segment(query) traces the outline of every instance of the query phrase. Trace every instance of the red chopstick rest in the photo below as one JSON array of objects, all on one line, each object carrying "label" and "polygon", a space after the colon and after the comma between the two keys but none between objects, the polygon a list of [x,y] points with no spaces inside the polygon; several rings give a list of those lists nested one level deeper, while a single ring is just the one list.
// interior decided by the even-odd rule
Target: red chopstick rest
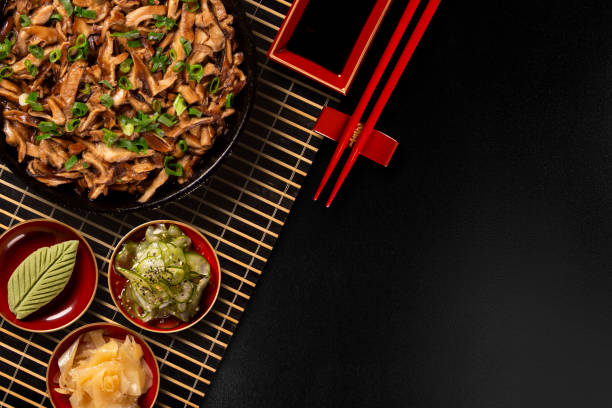
[{"label": "red chopstick rest", "polygon": [[[376,130],[373,130],[371,135],[360,154],[365,157],[373,161],[386,167],[389,163],[398,145],[397,141],[384,133]],[[315,132],[332,140],[338,142],[350,116],[330,107],[325,107],[318,119],[313,129]],[[359,134],[353,136],[350,142],[351,146],[359,136]],[[358,126],[358,131],[362,130],[362,126]]]}]

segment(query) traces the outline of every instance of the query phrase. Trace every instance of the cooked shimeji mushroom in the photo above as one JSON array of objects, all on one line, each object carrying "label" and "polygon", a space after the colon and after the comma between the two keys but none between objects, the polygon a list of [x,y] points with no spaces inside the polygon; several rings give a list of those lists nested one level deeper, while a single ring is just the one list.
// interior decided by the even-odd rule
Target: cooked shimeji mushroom
[{"label": "cooked shimeji mushroom", "polygon": [[188,181],[198,160],[227,129],[226,118],[234,113],[233,102],[246,83],[246,77],[239,67],[244,58],[234,37],[233,19],[219,0],[121,0],[18,0],[7,4],[0,32],[0,89],[6,142],[16,148],[18,161],[27,161],[27,172],[45,185],[54,186],[71,183],[93,200],[113,189],[139,195],[140,203],[149,200],[158,188],[171,179],[183,184]]}]

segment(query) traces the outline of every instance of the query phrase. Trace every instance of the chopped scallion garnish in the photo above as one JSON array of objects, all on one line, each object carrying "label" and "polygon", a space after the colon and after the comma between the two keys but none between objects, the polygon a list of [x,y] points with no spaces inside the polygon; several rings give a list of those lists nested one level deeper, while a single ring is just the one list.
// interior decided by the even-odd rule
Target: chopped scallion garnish
[{"label": "chopped scallion garnish", "polygon": [[122,37],[130,39],[134,39],[139,38],[140,34],[141,33],[137,30],[130,30],[132,31],[124,32],[115,32],[109,35],[112,37]]},{"label": "chopped scallion garnish", "polygon": [[189,75],[188,75],[190,80],[193,80],[197,82],[200,82],[204,75],[204,70],[201,64],[194,64],[193,65],[189,65],[188,69]]},{"label": "chopped scallion garnish", "polygon": [[166,173],[167,174],[173,176],[181,177],[183,174],[183,168],[181,164],[177,162],[172,162],[176,159],[172,156],[165,156],[164,159],[164,169]]},{"label": "chopped scallion garnish", "polygon": [[49,61],[53,63],[57,62],[61,57],[61,49],[55,49],[49,53]]},{"label": "chopped scallion garnish", "polygon": [[114,100],[110,95],[106,94],[102,94],[100,97],[100,103],[108,108],[110,108],[113,106],[114,102]]},{"label": "chopped scallion garnish", "polygon": [[86,115],[88,111],[88,107],[85,103],[81,102],[75,102],[73,105],[72,109],[72,113],[77,119]]},{"label": "chopped scallion garnish", "polygon": [[43,108],[42,104],[37,101],[38,96],[38,92],[32,92],[26,97],[25,102],[27,104],[31,107],[31,109],[38,112],[42,112]]},{"label": "chopped scallion garnish", "polygon": [[188,146],[185,140],[184,139],[180,139],[177,143],[177,145],[182,152],[186,152],[188,150]]},{"label": "chopped scallion garnish", "polygon": [[29,45],[28,47],[28,51],[35,57],[40,60],[42,60],[44,56],[44,51],[41,46],[35,45]]},{"label": "chopped scallion garnish", "polygon": [[99,83],[104,85],[113,91],[114,87],[109,81],[105,80],[101,80],[100,82],[99,80]]},{"label": "chopped scallion garnish", "polygon": [[76,118],[69,120],[66,124],[66,129],[68,132],[72,132],[73,131],[77,128],[80,123],[80,119],[77,119]]},{"label": "chopped scallion garnish", "polygon": [[168,127],[174,126],[176,123],[176,119],[174,116],[167,113],[163,113],[165,114],[160,115],[157,121]]},{"label": "chopped scallion garnish", "polygon": [[199,117],[201,117],[203,114],[203,112],[195,108],[191,107],[188,110],[188,114],[192,116]]},{"label": "chopped scallion garnish", "polygon": [[220,80],[218,76],[214,77],[209,86],[209,93],[211,94],[215,94],[218,90],[220,82]]},{"label": "chopped scallion garnish", "polygon": [[75,16],[76,16],[88,19],[95,19],[97,15],[95,11],[93,10],[88,9],[84,9],[78,6],[74,6],[74,12]]},{"label": "chopped scallion garnish", "polygon": [[175,109],[177,116],[180,116],[187,108],[187,106],[185,101],[183,97],[179,92],[173,101],[173,105]]},{"label": "chopped scallion garnish", "polygon": [[190,42],[184,38],[182,37],[179,38],[180,42],[182,45],[186,55],[189,56],[192,51],[192,46]]},{"label": "chopped scallion garnish", "polygon": [[133,88],[133,84],[131,82],[127,77],[128,76],[123,76],[119,78],[118,82],[118,86],[122,89],[126,90],[130,90]]},{"label": "chopped scallion garnish", "polygon": [[30,62],[29,59],[25,59],[24,64],[27,71],[30,75],[34,76],[36,75],[38,71],[38,67]]},{"label": "chopped scallion garnish", "polygon": [[23,27],[27,27],[31,25],[31,22],[28,16],[26,15],[21,14],[19,17],[19,21],[21,26]]},{"label": "chopped scallion garnish", "polygon": [[102,128],[103,134],[103,142],[109,147],[111,147],[113,143],[117,140],[118,136],[113,132],[105,128],[103,130]]},{"label": "chopped scallion garnish", "polygon": [[5,67],[0,68],[0,79],[8,78],[9,77],[13,74],[13,70],[12,67],[8,66],[3,66]]},{"label": "chopped scallion garnish", "polygon": [[59,1],[63,6],[68,15],[69,16],[71,16],[73,14],[74,10],[72,3],[68,0],[59,0]]},{"label": "chopped scallion garnish", "polygon": [[225,103],[225,107],[228,108],[230,108],[232,105],[234,97],[234,94],[231,92],[226,95]]},{"label": "chopped scallion garnish", "polygon": [[73,155],[66,161],[64,166],[65,170],[69,170],[77,163],[78,159],[76,156],[77,155]]},{"label": "chopped scallion garnish", "polygon": [[148,40],[152,41],[157,42],[161,41],[164,37],[166,33],[160,32],[156,32],[150,31],[147,36]]},{"label": "chopped scallion garnish", "polygon": [[121,63],[119,67],[120,71],[124,73],[128,73],[131,69],[132,63],[133,65],[133,60],[129,57]]}]

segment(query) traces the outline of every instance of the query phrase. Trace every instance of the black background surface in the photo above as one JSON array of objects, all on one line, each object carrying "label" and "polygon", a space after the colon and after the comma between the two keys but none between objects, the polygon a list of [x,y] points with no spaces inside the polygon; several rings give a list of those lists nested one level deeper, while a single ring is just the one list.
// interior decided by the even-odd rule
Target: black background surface
[{"label": "black background surface", "polygon": [[[360,158],[330,209],[311,199],[335,146],[324,141],[203,405],[207,407],[600,407],[612,404],[612,183],[611,90],[612,8],[609,2],[472,2],[444,0],[376,127],[401,141],[388,169]],[[341,109],[350,113],[380,54],[393,27],[388,20]],[[391,20],[400,14],[405,2],[395,2]]]}]

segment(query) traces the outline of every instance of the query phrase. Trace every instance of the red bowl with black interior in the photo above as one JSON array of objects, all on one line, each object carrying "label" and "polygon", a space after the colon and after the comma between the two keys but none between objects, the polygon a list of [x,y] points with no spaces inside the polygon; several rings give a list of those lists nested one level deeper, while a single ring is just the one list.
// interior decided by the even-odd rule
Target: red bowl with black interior
[{"label": "red bowl with black interior", "polygon": [[[21,329],[34,332],[49,332],[64,328],[76,321],[88,308],[93,300],[97,286],[98,278],[98,270],[93,251],[87,242],[78,231],[63,223],[52,219],[33,219],[17,224],[0,235],[0,292],[0,315],[9,323]],[[76,262],[71,277],[65,288],[49,303],[22,320],[18,320],[11,311],[8,304],[8,280],[15,270],[24,259],[39,248],[57,244],[69,240],[79,240]]]},{"label": "red bowl with black interior", "polygon": [[137,400],[140,408],[152,408],[159,392],[160,384],[160,375],[158,366],[153,352],[150,347],[138,334],[131,330],[117,324],[105,323],[102,322],[85,325],[80,327],[68,334],[57,346],[53,352],[48,365],[46,378],[47,390],[51,403],[54,408],[72,408],[68,395],[62,394],[55,390],[59,387],[58,380],[60,376],[58,361],[62,354],[76,341],[78,337],[90,331],[97,330],[103,330],[103,336],[123,340],[130,334],[143,350],[143,357],[152,374],[152,384],[148,391]]},{"label": "red bowl with black interior", "polygon": [[[181,222],[170,220],[155,220],[143,224],[135,228],[123,237],[114,250],[109,263],[108,280],[109,290],[114,303],[121,313],[131,322],[137,326],[150,331],[161,333],[169,333],[184,330],[194,325],[204,318],[212,308],[218,296],[221,278],[219,261],[215,251],[207,239],[194,227]],[[146,322],[130,314],[122,302],[122,293],[128,280],[116,271],[114,266],[115,258],[122,248],[124,243],[129,240],[137,242],[144,240],[147,227],[154,224],[177,225],[192,241],[192,250],[203,256],[210,265],[210,275],[209,282],[204,290],[201,298],[199,311],[190,321],[184,322],[173,316],[162,319],[156,319]]]}]

